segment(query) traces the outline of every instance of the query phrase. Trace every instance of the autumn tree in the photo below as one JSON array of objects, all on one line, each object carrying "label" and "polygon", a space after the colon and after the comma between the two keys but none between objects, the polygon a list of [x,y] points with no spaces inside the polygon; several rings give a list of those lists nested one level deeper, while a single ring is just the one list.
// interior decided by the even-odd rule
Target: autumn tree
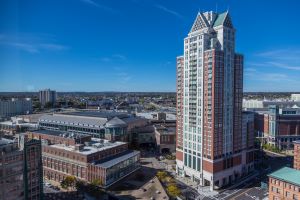
[{"label": "autumn tree", "polygon": [[175,197],[179,196],[181,193],[180,189],[175,185],[177,184],[169,184],[167,187],[167,191],[170,196]]},{"label": "autumn tree", "polygon": [[62,188],[67,189],[70,187],[74,187],[76,183],[76,178],[73,176],[66,176],[64,180],[62,180],[61,185]]},{"label": "autumn tree", "polygon": [[156,175],[160,181],[164,180],[167,176],[167,173],[164,171],[159,171],[159,173],[158,171]]}]

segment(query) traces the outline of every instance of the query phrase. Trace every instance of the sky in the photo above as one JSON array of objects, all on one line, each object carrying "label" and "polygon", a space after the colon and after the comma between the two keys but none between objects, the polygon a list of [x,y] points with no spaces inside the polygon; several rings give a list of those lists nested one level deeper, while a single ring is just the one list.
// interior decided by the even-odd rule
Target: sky
[{"label": "sky", "polygon": [[198,12],[213,11],[224,12],[228,9],[236,30],[236,51],[244,55],[244,91],[259,91],[266,92],[295,91],[300,92],[300,17],[299,13],[300,1],[296,0],[42,0],[0,0],[0,91],[36,91],[46,88],[50,88],[59,91],[93,91],[172,92],[176,92],[176,56],[183,54],[183,41],[189,32]]}]

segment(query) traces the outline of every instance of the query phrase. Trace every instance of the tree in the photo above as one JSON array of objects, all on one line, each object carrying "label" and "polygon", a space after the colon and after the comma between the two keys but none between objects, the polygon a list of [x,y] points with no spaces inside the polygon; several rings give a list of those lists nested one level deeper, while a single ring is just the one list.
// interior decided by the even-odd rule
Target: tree
[{"label": "tree", "polygon": [[99,186],[98,187],[103,185],[103,183],[101,179],[94,179],[91,183],[91,185],[95,186]]},{"label": "tree", "polygon": [[36,109],[41,109],[41,103],[37,101],[38,102],[34,102],[33,105],[33,107]]},{"label": "tree", "polygon": [[47,102],[44,107],[45,108],[53,108],[53,103],[51,102]]},{"label": "tree", "polygon": [[68,189],[70,187],[74,187],[76,183],[76,178],[73,176],[66,176],[65,178],[61,183],[61,187],[65,189]]},{"label": "tree", "polygon": [[167,173],[164,171],[160,171],[156,173],[158,174],[156,175],[160,181],[164,180],[167,176]]},{"label": "tree", "polygon": [[103,195],[104,191],[100,188],[99,187],[103,185],[103,183],[101,179],[94,179],[90,184],[89,183],[86,191],[91,195],[95,197],[99,197],[98,198],[102,195]]},{"label": "tree", "polygon": [[181,193],[180,189],[175,185],[177,184],[169,184],[167,187],[167,191],[170,196],[175,197],[179,196]]}]

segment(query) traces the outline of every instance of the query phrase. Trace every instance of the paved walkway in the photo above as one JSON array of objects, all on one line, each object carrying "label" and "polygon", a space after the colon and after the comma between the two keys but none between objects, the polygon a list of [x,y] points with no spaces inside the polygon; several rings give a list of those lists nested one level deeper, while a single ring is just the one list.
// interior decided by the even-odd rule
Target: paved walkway
[{"label": "paved walkway", "polygon": [[166,193],[164,189],[159,180],[158,181],[157,177],[154,178],[138,190],[134,190],[131,194],[133,196],[138,199],[142,199],[147,200],[152,197],[156,200],[169,200],[169,198]]}]

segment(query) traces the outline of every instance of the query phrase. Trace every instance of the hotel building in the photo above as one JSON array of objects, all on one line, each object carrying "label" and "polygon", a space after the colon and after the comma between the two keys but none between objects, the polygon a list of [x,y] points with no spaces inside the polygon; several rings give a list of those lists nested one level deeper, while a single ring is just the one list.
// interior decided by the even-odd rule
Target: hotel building
[{"label": "hotel building", "polygon": [[242,129],[242,104],[243,82],[243,56],[235,52],[235,30],[228,12],[219,14],[212,11],[198,14],[188,35],[184,40],[184,57],[177,57],[177,101],[177,114],[179,114],[177,125],[177,165],[176,169],[178,174],[182,176],[188,176],[202,186],[210,186],[211,190],[216,189],[233,182],[248,172],[247,161],[247,157],[251,157],[252,151],[246,152],[242,145],[243,138]]}]

